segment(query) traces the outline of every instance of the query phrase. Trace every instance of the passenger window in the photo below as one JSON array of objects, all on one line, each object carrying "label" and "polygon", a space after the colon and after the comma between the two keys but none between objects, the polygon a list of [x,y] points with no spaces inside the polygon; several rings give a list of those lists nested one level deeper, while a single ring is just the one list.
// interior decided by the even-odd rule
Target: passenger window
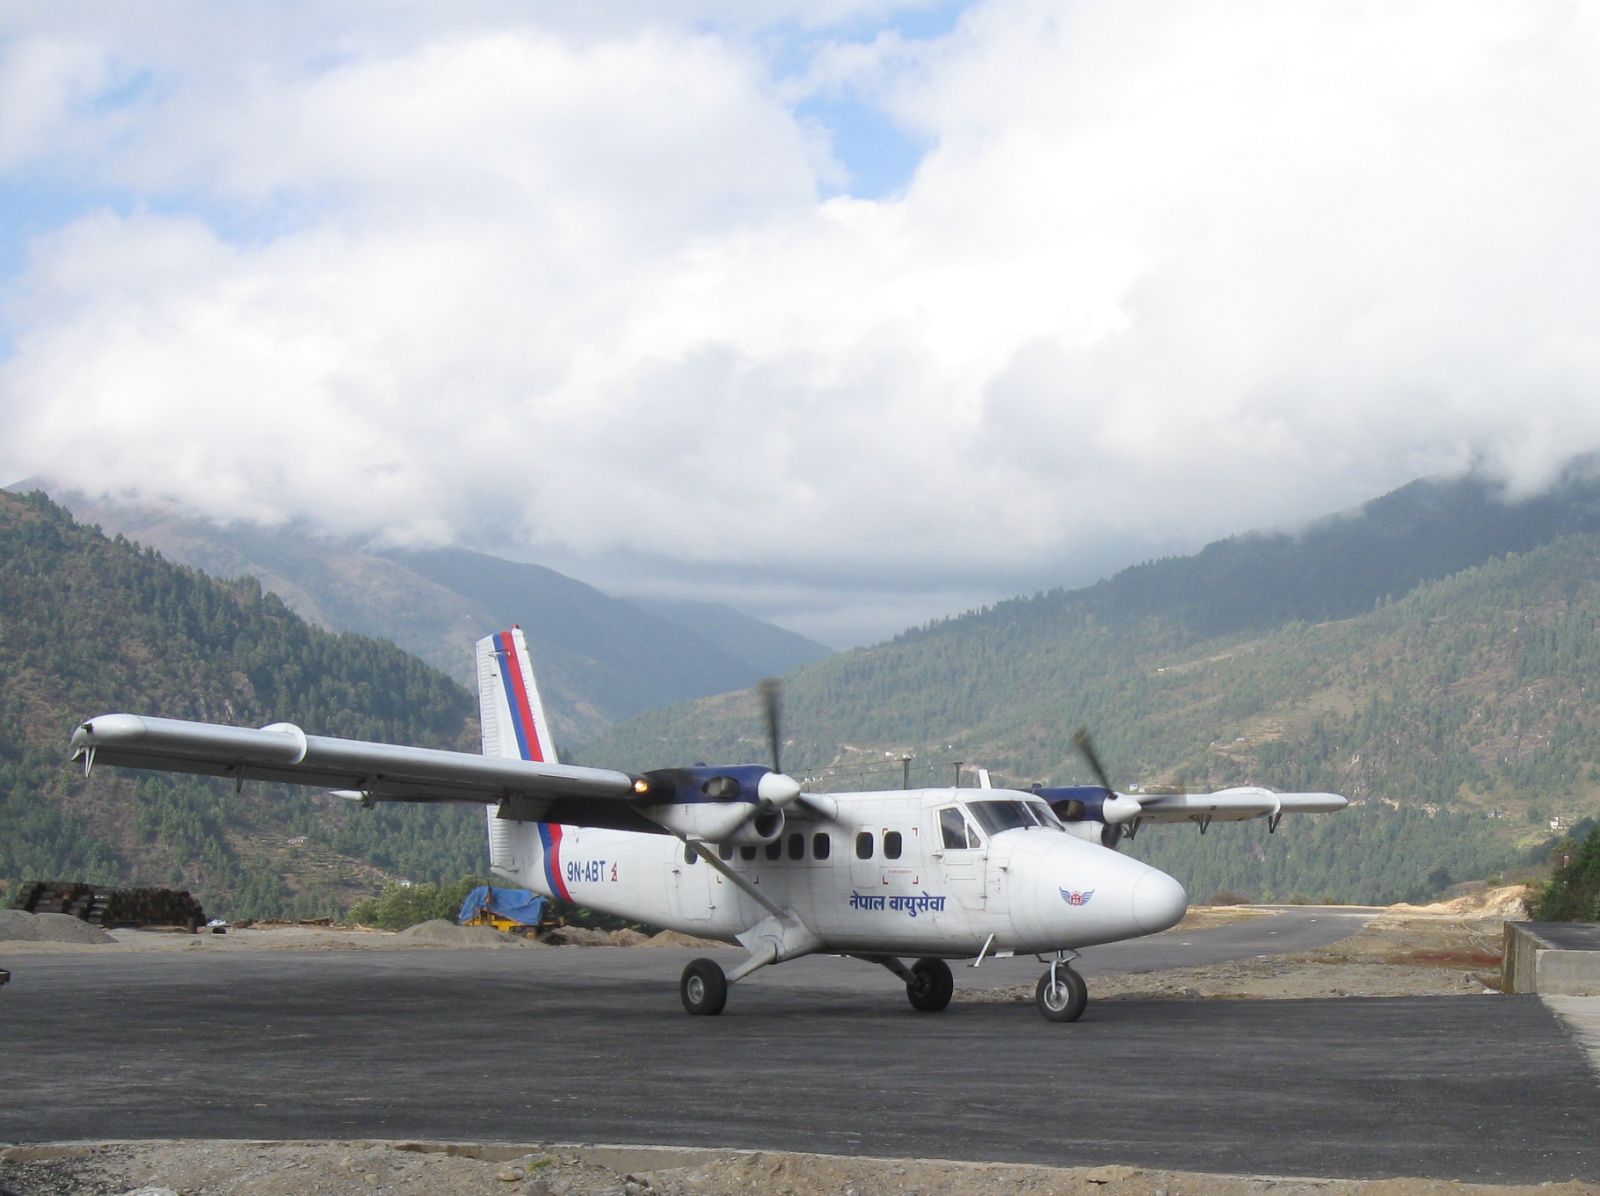
[{"label": "passenger window", "polygon": [[902,852],[902,835],[896,831],[886,831],[883,839],[884,854],[887,859],[899,859]]},{"label": "passenger window", "polygon": [[803,860],[805,852],[804,834],[798,832],[793,832],[788,839],[788,858],[794,861]]},{"label": "passenger window", "polygon": [[757,848],[752,845],[740,846],[740,855],[743,861],[755,861],[757,854]]},{"label": "passenger window", "polygon": [[735,850],[732,844],[725,843],[719,845],[719,856],[722,861],[730,861],[734,858]]},{"label": "passenger window", "polygon": [[866,860],[873,858],[874,852],[874,837],[871,832],[863,831],[856,836],[855,850],[857,859]]},{"label": "passenger window", "polygon": [[698,856],[694,849],[690,846],[686,844],[684,848],[684,862],[691,865],[698,861]]},{"label": "passenger window", "polygon": [[780,840],[775,839],[765,845],[765,855],[768,860],[773,861],[780,859],[782,852],[782,844]]},{"label": "passenger window", "polygon": [[940,824],[943,846],[948,849],[965,849],[970,846],[967,825],[959,807],[946,807],[940,810]]},{"label": "passenger window", "polygon": [[831,838],[825,831],[814,834],[812,847],[814,857],[818,860],[825,860],[829,858],[831,853]]}]

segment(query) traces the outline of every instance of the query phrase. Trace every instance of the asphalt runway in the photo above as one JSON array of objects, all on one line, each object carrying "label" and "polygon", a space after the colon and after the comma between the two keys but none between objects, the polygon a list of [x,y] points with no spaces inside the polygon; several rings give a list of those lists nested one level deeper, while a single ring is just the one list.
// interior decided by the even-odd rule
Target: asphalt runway
[{"label": "asphalt runway", "polygon": [[[376,951],[8,956],[14,982],[0,994],[0,1141],[173,1137],[626,1142],[1088,1165],[1112,1162],[1228,1173],[1368,1177],[1407,1175],[1486,1182],[1600,1181],[1600,1087],[1568,1033],[1535,996],[1273,1001],[1093,1001],[1079,1024],[1050,1025],[1027,1004],[959,1003],[938,1016],[912,1013],[892,976],[860,962],[817,959],[781,965],[735,987],[723,1017],[689,1018],[678,1006],[677,975],[693,950],[541,949]],[[957,972],[958,989],[1035,978],[1035,960]]]}]

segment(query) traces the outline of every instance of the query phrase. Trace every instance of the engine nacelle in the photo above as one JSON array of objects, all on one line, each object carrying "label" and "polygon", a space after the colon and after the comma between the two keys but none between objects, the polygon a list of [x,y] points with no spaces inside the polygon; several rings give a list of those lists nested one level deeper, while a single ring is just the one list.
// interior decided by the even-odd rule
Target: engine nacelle
[{"label": "engine nacelle", "polygon": [[1047,801],[1068,832],[1078,838],[1115,850],[1125,834],[1125,825],[1138,817],[1140,806],[1136,799],[1109,791],[1099,786],[1034,787],[1033,792]]},{"label": "engine nacelle", "polygon": [[679,837],[718,843],[728,841],[757,815],[760,808],[744,802],[716,804],[702,802],[665,804],[641,807],[640,813]]},{"label": "engine nacelle", "polygon": [[745,822],[732,836],[719,842],[730,843],[736,845],[761,846],[772,842],[781,837],[785,826],[785,816],[783,811],[778,809],[765,809],[759,811]]},{"label": "engine nacelle", "polygon": [[799,786],[793,779],[757,765],[717,766],[696,765],[691,767],[656,770],[642,774],[635,780],[635,791],[642,799],[638,812],[680,837],[717,843],[768,844],[782,834],[784,823],[782,806],[798,797]]}]

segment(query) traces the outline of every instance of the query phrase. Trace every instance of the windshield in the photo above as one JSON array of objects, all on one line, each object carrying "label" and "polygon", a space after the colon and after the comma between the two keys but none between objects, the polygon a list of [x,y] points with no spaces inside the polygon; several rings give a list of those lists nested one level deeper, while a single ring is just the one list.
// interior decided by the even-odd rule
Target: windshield
[{"label": "windshield", "polygon": [[1064,825],[1047,803],[1042,801],[1024,802],[1027,811],[1035,817],[1044,828],[1065,831]]},{"label": "windshield", "polygon": [[1015,800],[985,800],[967,802],[967,808],[988,836],[992,836],[1006,830],[1042,826],[1051,829],[1062,829],[1060,824],[1044,803]]}]

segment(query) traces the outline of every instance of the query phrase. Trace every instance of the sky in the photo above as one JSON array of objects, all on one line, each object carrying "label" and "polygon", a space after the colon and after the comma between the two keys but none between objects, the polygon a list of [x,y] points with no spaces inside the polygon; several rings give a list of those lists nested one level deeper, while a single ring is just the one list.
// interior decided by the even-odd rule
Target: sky
[{"label": "sky", "polygon": [[860,0],[665,0],[659,3],[171,2],[0,5],[0,483],[41,475],[89,493],[267,525],[296,520],[384,545],[459,545],[550,565],[612,592],[721,600],[836,646],[873,642],[914,624],[1018,593],[1088,583],[1122,566],[1254,528],[1290,528],[1423,477],[1483,468],[1526,495],[1600,434],[1600,7],[1583,1],[1107,0],[950,4]]}]

